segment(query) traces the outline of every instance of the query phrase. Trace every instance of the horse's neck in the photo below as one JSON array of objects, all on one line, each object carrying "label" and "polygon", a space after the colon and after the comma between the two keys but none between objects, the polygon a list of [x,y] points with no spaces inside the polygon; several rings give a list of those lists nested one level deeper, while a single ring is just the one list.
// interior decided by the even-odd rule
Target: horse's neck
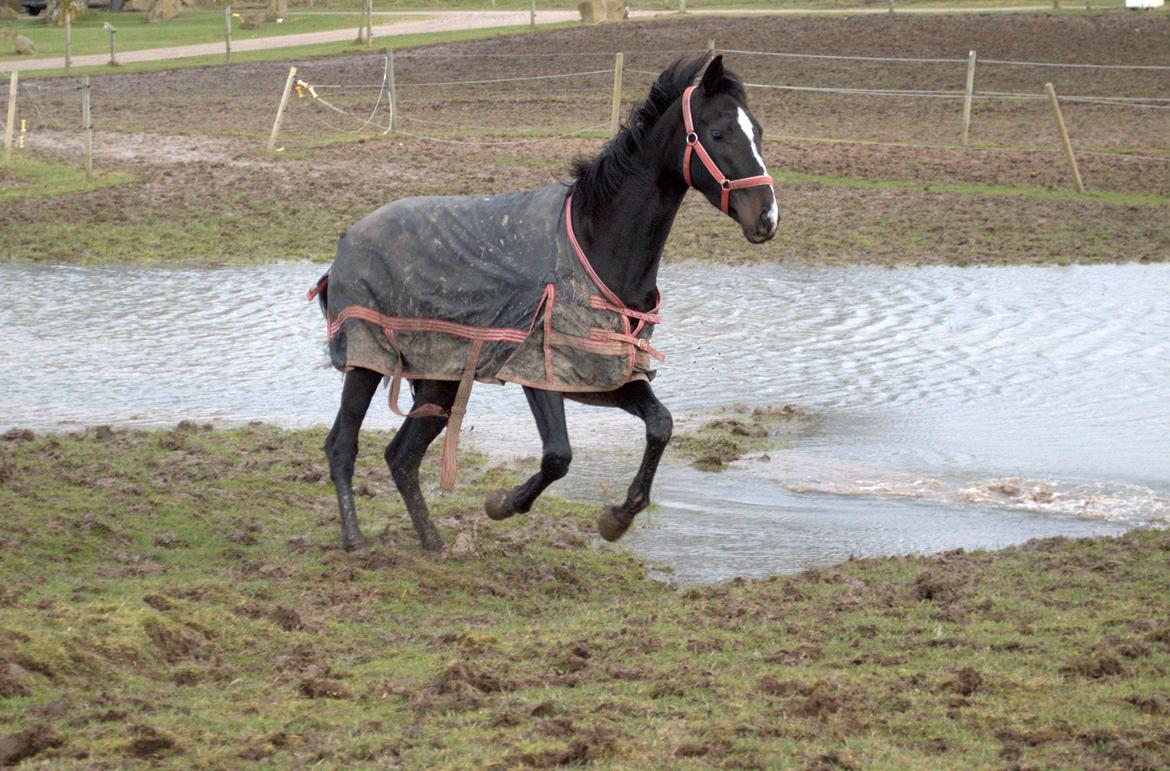
[{"label": "horse's neck", "polygon": [[651,176],[630,178],[613,197],[591,211],[585,211],[578,201],[574,201],[574,226],[579,232],[579,240],[594,269],[605,284],[629,307],[643,311],[649,310],[655,305],[658,268],[665,244],[686,190],[670,184],[662,185]]}]

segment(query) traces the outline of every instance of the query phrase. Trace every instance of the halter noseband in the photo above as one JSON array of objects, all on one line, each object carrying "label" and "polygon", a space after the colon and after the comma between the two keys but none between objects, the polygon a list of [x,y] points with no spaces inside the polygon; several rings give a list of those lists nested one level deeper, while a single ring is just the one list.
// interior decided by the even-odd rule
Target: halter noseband
[{"label": "halter noseband", "polygon": [[683,160],[683,172],[685,181],[689,187],[695,187],[691,179],[690,166],[692,152],[696,153],[708,171],[721,187],[721,210],[727,215],[729,208],[729,195],[731,190],[773,184],[773,178],[765,174],[733,180],[728,179],[721,171],[710,155],[702,145],[695,130],[691,110],[691,98],[696,86],[689,86],[684,92],[682,98],[682,106],[686,139],[686,147]]}]

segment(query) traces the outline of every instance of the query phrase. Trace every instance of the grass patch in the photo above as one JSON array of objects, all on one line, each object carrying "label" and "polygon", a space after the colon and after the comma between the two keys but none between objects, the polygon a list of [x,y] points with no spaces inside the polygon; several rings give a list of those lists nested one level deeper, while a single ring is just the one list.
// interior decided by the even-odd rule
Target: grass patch
[{"label": "grass patch", "polygon": [[134,176],[128,172],[105,171],[96,170],[93,181],[88,181],[83,168],[34,158],[26,155],[17,155],[10,166],[0,166],[0,205],[21,200],[64,196],[81,192],[90,192],[104,188],[128,183],[134,181]]},{"label": "grass patch", "polygon": [[1000,765],[1161,767],[1169,763],[1170,613],[1170,533],[1135,532],[1118,539],[1046,540],[1002,551],[854,561],[796,575],[676,591],[646,578],[642,564],[621,549],[594,546],[591,509],[543,497],[532,514],[493,525],[479,510],[483,493],[531,471],[467,456],[457,493],[435,495],[436,457],[423,464],[436,522],[451,548],[439,558],[422,555],[379,457],[387,435],[367,434],[358,467],[359,515],[375,545],[356,556],[339,552],[335,504],[320,448],[323,430],[288,432],[261,425],[219,431],[183,424],[171,431],[127,432],[105,429],[39,438],[16,430],[0,440],[0,702],[1,746],[54,765],[119,765],[147,759],[174,767],[278,764],[442,766],[604,764],[927,768]]},{"label": "grass patch", "polygon": [[[375,38],[370,48],[350,41],[284,47],[257,51],[232,51],[232,63],[280,61],[295,61],[348,53],[366,53],[386,47],[402,49],[453,42],[482,39],[511,34],[527,34],[533,31],[528,25],[381,36]],[[131,62],[112,67],[107,64],[89,67],[71,67],[70,75],[122,72],[135,72],[169,70],[225,64],[223,53],[213,55],[188,57],[147,62]],[[22,72],[21,79],[64,76],[64,68]],[[540,30],[555,29],[572,25],[571,24],[540,24]],[[351,20],[349,25],[343,24],[337,26],[354,26],[356,40],[356,20]]]},{"label": "grass patch", "polygon": [[692,431],[676,433],[671,443],[677,453],[690,461],[692,466],[703,471],[720,471],[749,454],[762,454],[767,450],[776,448],[793,435],[809,428],[815,421],[805,410],[791,405],[772,408],[766,407],[748,408],[742,404],[726,408],[720,416],[707,421]]},{"label": "grass patch", "polygon": [[[164,23],[149,23],[149,14],[128,12],[114,13],[94,11],[74,21],[72,25],[72,55],[77,56],[89,54],[105,54],[109,52],[109,33],[102,28],[106,22],[117,28],[117,48],[118,52],[205,43],[223,43],[225,33],[223,12],[186,9],[179,18]],[[238,19],[233,22],[233,41],[239,41],[352,27],[356,38],[357,18],[350,14],[308,14],[293,16],[283,24],[265,23],[257,30],[240,29]],[[20,19],[13,23],[15,31],[30,38],[37,47],[36,57],[64,56],[64,28],[46,24],[42,18]],[[17,60],[22,59],[11,52],[6,44],[0,60]],[[383,24],[392,22],[382,19]]]},{"label": "grass patch", "polygon": [[[86,224],[84,232],[77,232],[77,223],[48,217],[13,224],[14,238],[6,258],[85,265],[129,264],[142,265],[180,265],[192,267],[269,264],[285,260],[328,260],[335,246],[340,220],[347,215],[319,210],[292,210],[275,202],[237,199],[225,202],[223,210],[213,216],[199,212],[120,212]],[[351,215],[345,225],[356,219]]]}]

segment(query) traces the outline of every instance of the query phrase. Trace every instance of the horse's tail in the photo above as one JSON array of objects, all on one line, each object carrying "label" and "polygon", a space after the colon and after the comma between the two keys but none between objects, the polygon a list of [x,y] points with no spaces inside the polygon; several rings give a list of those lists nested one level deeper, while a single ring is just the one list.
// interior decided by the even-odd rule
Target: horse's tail
[{"label": "horse's tail", "polygon": [[307,294],[308,299],[311,300],[315,297],[318,298],[323,315],[328,316],[328,308],[327,297],[328,291],[329,271],[327,271]]}]

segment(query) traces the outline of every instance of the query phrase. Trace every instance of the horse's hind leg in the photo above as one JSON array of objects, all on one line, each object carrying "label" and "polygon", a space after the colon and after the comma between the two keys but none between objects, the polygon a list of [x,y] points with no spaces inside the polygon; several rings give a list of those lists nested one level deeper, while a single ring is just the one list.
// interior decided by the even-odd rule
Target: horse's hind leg
[{"label": "horse's hind leg", "polygon": [[334,424],[326,439],[324,450],[330,464],[330,475],[335,487],[340,513],[342,545],[348,552],[358,548],[364,543],[357,520],[352,487],[352,481],[358,448],[358,434],[372,398],[382,377],[380,373],[365,369],[354,369],[345,374],[340,408]]},{"label": "horse's hind leg", "polygon": [[[430,520],[429,511],[419,485],[419,467],[429,445],[441,432],[448,422],[446,417],[407,417],[385,451],[385,457],[395,483],[424,549],[437,552],[443,548],[442,540]],[[414,408],[427,404],[433,404],[449,411],[454,402],[458,386],[457,382],[427,380],[415,381]]]},{"label": "horse's hind leg", "polygon": [[646,446],[641,464],[628,490],[627,497],[623,504],[606,506],[598,520],[598,528],[601,535],[607,541],[616,541],[627,531],[635,515],[646,508],[650,501],[650,492],[659,462],[672,434],[673,426],[671,414],[657,398],[648,383],[641,381],[634,381],[612,392],[585,395],[580,401],[601,406],[615,406],[639,417],[644,421],[646,429]]},{"label": "horse's hind leg", "polygon": [[484,504],[486,513],[492,520],[503,520],[515,514],[529,511],[536,498],[553,482],[566,475],[572,458],[565,419],[563,393],[525,387],[524,390],[537,424],[543,447],[541,466],[539,472],[520,485],[510,490],[502,489],[488,495]]}]

